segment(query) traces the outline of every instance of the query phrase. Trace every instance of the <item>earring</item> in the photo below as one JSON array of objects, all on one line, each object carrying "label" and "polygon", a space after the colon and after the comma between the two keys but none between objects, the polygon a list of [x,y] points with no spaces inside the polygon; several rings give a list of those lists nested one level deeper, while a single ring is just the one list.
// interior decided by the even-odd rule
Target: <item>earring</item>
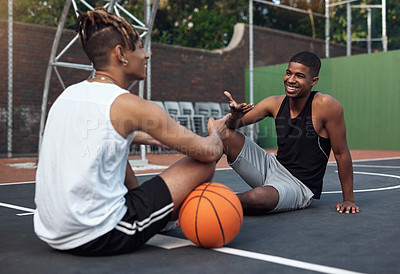
[{"label": "earring", "polygon": [[124,66],[127,66],[128,64],[128,60],[124,59],[122,62]]}]

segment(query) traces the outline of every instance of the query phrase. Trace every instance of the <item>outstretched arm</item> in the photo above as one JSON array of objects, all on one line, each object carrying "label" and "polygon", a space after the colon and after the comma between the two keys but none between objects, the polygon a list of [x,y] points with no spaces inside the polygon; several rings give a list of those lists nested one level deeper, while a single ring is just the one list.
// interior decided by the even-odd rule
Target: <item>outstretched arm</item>
[{"label": "outstretched arm", "polygon": [[212,124],[214,123],[209,124],[209,136],[202,137],[196,134],[179,124],[168,115],[162,108],[150,101],[144,100],[137,96],[132,94],[123,94],[114,101],[111,111],[112,122],[115,128],[123,137],[134,131],[141,131],[145,132],[158,141],[172,149],[176,150],[197,160],[203,162],[212,162],[218,160],[222,154],[222,142],[220,137],[222,130]]},{"label": "outstretched arm", "polygon": [[342,105],[335,99],[329,96],[325,109],[325,120],[324,124],[328,134],[337,164],[339,177],[342,189],[343,197],[343,202],[338,203],[336,206],[336,210],[340,213],[359,213],[359,207],[354,203],[353,182],[353,172],[352,161],[346,138],[346,129]]},{"label": "outstretched arm", "polygon": [[262,100],[254,106],[253,102],[249,104],[243,103],[239,104],[233,99],[231,94],[227,91],[225,91],[224,94],[228,99],[230,108],[230,114],[226,122],[226,126],[231,129],[240,128],[240,127],[255,123],[269,116],[275,117],[283,100],[284,96],[271,96],[266,98]]}]

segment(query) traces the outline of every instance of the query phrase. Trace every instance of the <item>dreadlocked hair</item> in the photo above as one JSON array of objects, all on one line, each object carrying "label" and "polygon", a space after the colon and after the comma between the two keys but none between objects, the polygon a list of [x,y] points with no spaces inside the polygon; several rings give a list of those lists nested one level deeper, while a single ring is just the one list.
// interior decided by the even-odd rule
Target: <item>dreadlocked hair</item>
[{"label": "dreadlocked hair", "polygon": [[109,13],[103,8],[95,8],[94,10],[83,13],[78,11],[79,15],[77,19],[76,30],[79,34],[80,41],[85,52],[92,63],[95,69],[101,69],[108,65],[108,59],[110,51],[117,45],[121,45],[123,47],[133,51],[135,50],[135,44],[140,38],[137,32],[124,18],[115,16]]}]

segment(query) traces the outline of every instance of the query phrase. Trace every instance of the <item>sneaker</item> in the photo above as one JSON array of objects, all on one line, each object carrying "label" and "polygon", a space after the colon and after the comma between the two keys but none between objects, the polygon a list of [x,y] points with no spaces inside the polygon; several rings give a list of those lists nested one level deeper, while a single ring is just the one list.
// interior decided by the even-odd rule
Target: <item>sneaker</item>
[{"label": "sneaker", "polygon": [[176,229],[179,225],[179,220],[175,220],[173,221],[169,221],[166,226],[162,229],[161,228],[160,232],[165,232],[170,231]]}]

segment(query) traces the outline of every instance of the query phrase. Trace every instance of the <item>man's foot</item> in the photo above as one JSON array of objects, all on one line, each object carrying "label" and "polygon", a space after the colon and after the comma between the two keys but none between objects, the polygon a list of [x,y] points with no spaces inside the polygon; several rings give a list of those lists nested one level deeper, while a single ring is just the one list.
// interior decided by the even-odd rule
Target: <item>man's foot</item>
[{"label": "man's foot", "polygon": [[229,113],[227,114],[221,118],[216,120],[214,119],[212,119],[212,124],[214,129],[216,129],[219,133],[221,139],[224,140],[226,137],[226,131],[227,129],[226,122],[229,118],[232,115]]}]

